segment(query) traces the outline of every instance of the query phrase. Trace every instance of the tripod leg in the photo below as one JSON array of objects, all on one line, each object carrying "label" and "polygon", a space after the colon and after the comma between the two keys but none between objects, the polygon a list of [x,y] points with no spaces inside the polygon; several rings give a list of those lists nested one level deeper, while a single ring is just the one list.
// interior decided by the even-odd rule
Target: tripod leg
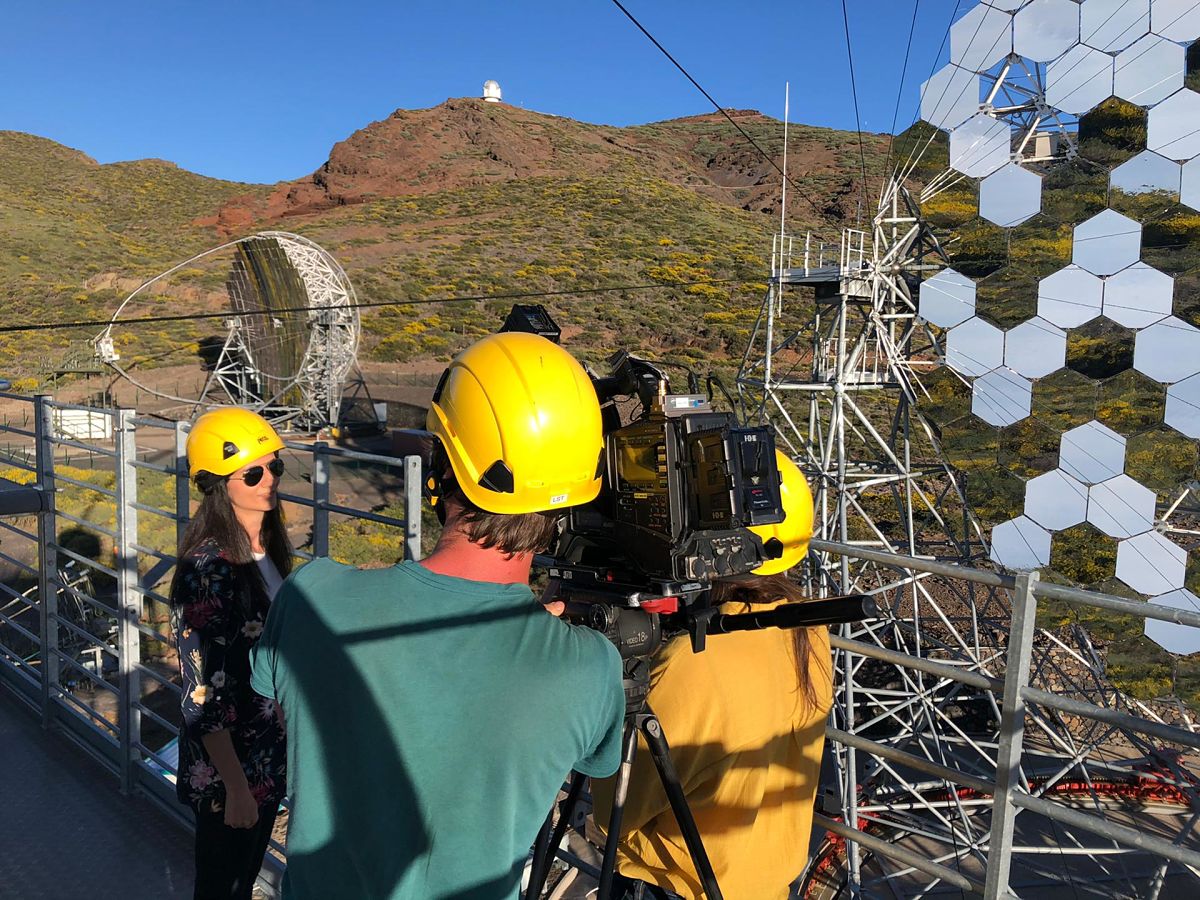
[{"label": "tripod leg", "polygon": [[597,900],[610,900],[615,872],[617,851],[620,839],[620,828],[629,785],[634,757],[637,749],[637,729],[633,722],[627,719],[623,739],[621,764],[619,768],[615,785],[613,803],[607,831],[607,839],[605,843]]},{"label": "tripod leg", "polygon": [[523,900],[538,900],[550,868],[549,857],[550,839],[553,815],[552,809],[537,833],[534,844],[528,885]]},{"label": "tripod leg", "polygon": [[677,771],[669,753],[669,748],[660,723],[651,711],[638,716],[638,726],[645,737],[662,784],[708,900],[723,900],[715,875],[679,779]]},{"label": "tripod leg", "polygon": [[529,882],[525,900],[538,900],[545,885],[551,865],[571,820],[585,781],[587,777],[579,773],[572,773],[572,778],[568,794],[561,804],[559,818],[551,834],[550,827],[554,813],[549,814],[539,833],[535,842]]}]

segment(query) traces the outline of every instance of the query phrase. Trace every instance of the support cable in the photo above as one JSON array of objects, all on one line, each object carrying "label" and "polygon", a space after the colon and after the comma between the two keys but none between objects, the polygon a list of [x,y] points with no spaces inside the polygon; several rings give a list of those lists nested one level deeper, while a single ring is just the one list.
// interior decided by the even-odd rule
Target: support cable
[{"label": "support cable", "polygon": [[[336,310],[408,306],[420,306],[460,302],[479,302],[593,295],[614,292],[683,288],[703,284],[748,284],[751,280],[739,278],[707,279],[699,281],[619,285],[546,291],[486,294],[446,298],[431,298],[362,302],[337,307]],[[14,325],[0,325],[0,334],[84,328],[124,327],[129,325],[213,319],[239,318],[267,313],[259,311],[247,312],[228,310],[219,312],[152,316],[124,319],[87,320],[68,322],[45,322]],[[284,307],[269,310],[269,315],[330,310],[330,306],[316,306]]]},{"label": "support cable", "polygon": [[862,205],[858,219],[860,224],[867,205],[867,176],[865,158],[865,153],[857,93],[853,58],[846,0],[841,0],[847,53],[858,141],[861,170],[861,189]]},{"label": "support cable", "polygon": [[893,148],[898,114],[903,95],[907,72],[918,15],[921,0],[915,0],[900,81],[898,88],[890,130],[886,157],[883,172],[890,175]]},{"label": "support cable", "polygon": [[803,196],[813,210],[822,220],[827,216],[807,195],[800,191],[799,186],[789,178],[780,166],[729,114],[711,95],[634,16],[619,0],[611,0],[614,4],[688,80],[769,164],[777,171],[786,182],[790,183],[795,191]]}]

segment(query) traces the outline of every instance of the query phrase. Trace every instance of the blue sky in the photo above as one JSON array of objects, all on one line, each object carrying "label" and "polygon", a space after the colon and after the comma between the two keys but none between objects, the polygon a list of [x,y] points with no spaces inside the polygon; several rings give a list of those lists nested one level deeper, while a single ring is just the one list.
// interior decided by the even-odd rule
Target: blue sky
[{"label": "blue sky", "polygon": [[[484,79],[496,78],[510,103],[594,123],[634,124],[711,111],[707,102],[609,0],[514,0],[510,2],[341,0],[337,2],[130,0],[45,0],[10,4],[5,13],[5,52],[0,55],[0,128],[35,133],[83,151],[103,162],[159,156],[206,175],[241,181],[270,182],[304,176],[323,163],[332,144],[398,108],[423,108],[453,97],[479,95]],[[721,104],[782,117],[784,81],[791,81],[791,121],[853,129],[854,125],[840,0],[714,2],[710,0],[622,0],[628,8]],[[863,129],[889,131],[913,8],[913,0],[847,0]],[[955,4],[954,0],[922,0],[897,127],[913,121],[920,82],[927,78]],[[959,15],[976,0],[962,0]]]}]

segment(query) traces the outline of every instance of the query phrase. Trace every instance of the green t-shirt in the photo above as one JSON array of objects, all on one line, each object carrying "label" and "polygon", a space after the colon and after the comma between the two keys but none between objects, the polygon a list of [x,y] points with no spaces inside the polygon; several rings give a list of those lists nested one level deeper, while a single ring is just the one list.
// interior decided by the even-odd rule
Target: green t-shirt
[{"label": "green t-shirt", "polygon": [[319,558],[299,570],[280,588],[253,656],[253,687],[282,704],[287,725],[289,794],[292,800],[283,895],[288,900],[495,900],[516,897],[525,856],[569,769],[601,778],[618,767],[624,708],[620,660],[615,649],[600,633],[566,624],[542,610],[525,585],[500,585],[437,575],[410,561],[387,569],[361,570]]}]

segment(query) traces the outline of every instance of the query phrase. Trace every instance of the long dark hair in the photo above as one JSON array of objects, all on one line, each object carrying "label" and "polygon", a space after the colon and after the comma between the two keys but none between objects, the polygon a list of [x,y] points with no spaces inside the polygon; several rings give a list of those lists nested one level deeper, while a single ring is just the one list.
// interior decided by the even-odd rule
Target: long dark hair
[{"label": "long dark hair", "polygon": [[[803,602],[807,600],[799,586],[782,574],[749,578],[745,580],[720,580],[713,583],[712,599],[716,604],[741,603],[748,609],[751,604],[771,603],[782,600],[788,602]],[[798,685],[808,705],[815,706],[818,701],[817,689],[810,677],[810,664],[814,657],[808,628],[792,628],[791,632]]]},{"label": "long dark hair", "polygon": [[[250,538],[236,516],[228,491],[226,478],[209,478],[204,481],[204,495],[180,542],[177,559],[183,561],[210,540],[214,542],[231,562],[245,571],[253,573],[255,587],[265,592],[265,584],[253,558]],[[282,577],[286,577],[293,568],[293,549],[287,534],[279,504],[264,514],[260,534],[260,540],[266,554],[274,564]],[[177,564],[170,591],[171,604],[176,604],[176,588],[183,567]]]}]

